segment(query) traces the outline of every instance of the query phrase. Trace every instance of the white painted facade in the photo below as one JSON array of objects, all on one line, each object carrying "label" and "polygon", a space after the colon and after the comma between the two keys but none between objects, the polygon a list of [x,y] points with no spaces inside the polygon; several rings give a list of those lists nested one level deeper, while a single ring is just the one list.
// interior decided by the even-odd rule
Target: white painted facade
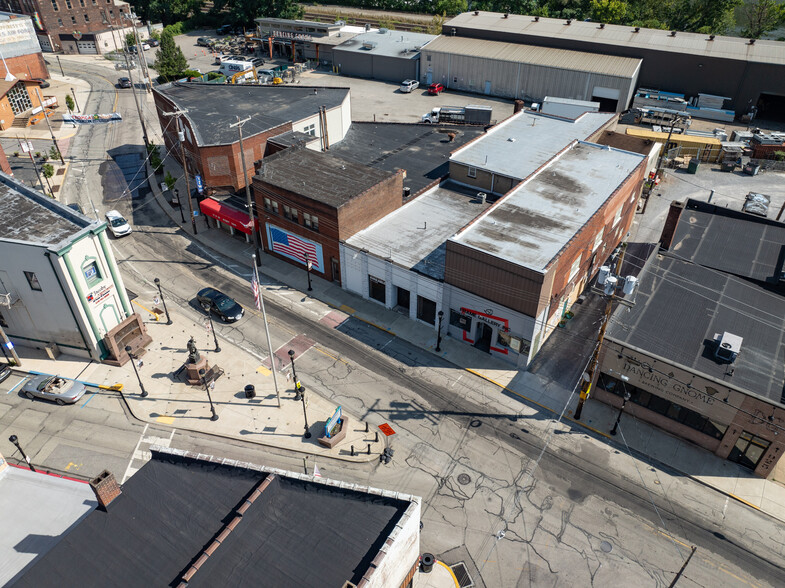
[{"label": "white painted facade", "polygon": [[[329,145],[335,144],[343,139],[349,130],[351,125],[351,96],[349,91],[340,106],[331,108],[326,110],[327,128],[327,138]],[[314,113],[313,115],[292,123],[292,130],[312,135],[321,139],[322,133],[320,126],[318,113]],[[316,151],[323,151],[323,140],[310,142],[306,148]]]},{"label": "white painted facade", "polygon": [[53,344],[69,354],[101,360],[108,355],[102,339],[109,331],[130,316],[133,312],[106,233],[106,222],[92,220],[49,198],[16,182],[8,176],[0,174],[0,208],[3,200],[9,198],[7,186],[27,201],[32,209],[43,209],[42,220],[59,217],[64,226],[73,225],[73,232],[58,242],[46,243],[40,241],[10,238],[0,234],[0,294],[10,305],[0,306],[4,330],[13,343],[42,349]]}]

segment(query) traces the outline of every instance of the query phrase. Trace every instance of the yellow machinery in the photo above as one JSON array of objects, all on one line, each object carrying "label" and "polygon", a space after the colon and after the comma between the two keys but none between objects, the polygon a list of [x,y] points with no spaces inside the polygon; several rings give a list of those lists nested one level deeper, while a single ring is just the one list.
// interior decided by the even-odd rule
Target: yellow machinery
[{"label": "yellow machinery", "polygon": [[253,67],[244,71],[238,72],[231,76],[229,83],[232,84],[236,84],[238,79],[245,76],[248,72],[252,72],[254,79],[258,84],[259,79],[255,67]]}]

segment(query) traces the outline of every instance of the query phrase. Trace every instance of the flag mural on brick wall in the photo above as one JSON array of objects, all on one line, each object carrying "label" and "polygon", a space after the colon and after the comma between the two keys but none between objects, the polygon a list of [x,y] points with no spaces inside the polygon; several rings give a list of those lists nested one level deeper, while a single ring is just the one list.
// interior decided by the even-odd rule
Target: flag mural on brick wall
[{"label": "flag mural on brick wall", "polygon": [[266,226],[270,248],[275,252],[298,262],[304,265],[306,264],[306,253],[312,265],[312,270],[320,273],[324,272],[322,248],[320,244],[277,227],[267,224]]}]

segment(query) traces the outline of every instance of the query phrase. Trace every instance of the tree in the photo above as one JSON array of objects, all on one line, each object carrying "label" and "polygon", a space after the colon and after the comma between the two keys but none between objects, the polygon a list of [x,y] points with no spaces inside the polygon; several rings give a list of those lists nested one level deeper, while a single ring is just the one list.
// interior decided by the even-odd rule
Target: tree
[{"label": "tree", "polygon": [[136,45],[136,40],[134,32],[130,32],[125,35],[125,42],[126,46],[130,48],[131,47]]},{"label": "tree", "polygon": [[467,0],[437,0],[435,7],[435,12],[438,14],[455,15],[467,11]]},{"label": "tree", "polygon": [[154,67],[158,74],[167,81],[171,81],[179,78],[188,66],[187,61],[182,51],[176,44],[173,36],[171,32],[165,30],[161,36],[161,43],[155,60]]},{"label": "tree", "polygon": [[285,19],[300,19],[305,11],[295,0],[215,0],[212,12],[217,13],[228,7],[230,14],[230,21],[242,25],[252,25],[255,18],[262,17],[273,17]]},{"label": "tree", "polygon": [[758,38],[767,33],[777,28],[780,24],[785,23],[785,4],[778,3],[774,0],[747,0],[739,10],[744,18],[742,35],[749,38]]},{"label": "tree", "polygon": [[54,174],[54,168],[52,164],[46,163],[42,166],[42,172],[45,178],[48,179],[52,178]]},{"label": "tree", "polygon": [[602,23],[615,24],[624,24],[626,21],[625,17],[629,7],[626,1],[620,0],[591,0],[590,8],[590,12],[592,20]]},{"label": "tree", "polygon": [[68,94],[65,95],[65,100],[66,106],[69,111],[73,111],[75,107],[75,104],[73,98]]}]

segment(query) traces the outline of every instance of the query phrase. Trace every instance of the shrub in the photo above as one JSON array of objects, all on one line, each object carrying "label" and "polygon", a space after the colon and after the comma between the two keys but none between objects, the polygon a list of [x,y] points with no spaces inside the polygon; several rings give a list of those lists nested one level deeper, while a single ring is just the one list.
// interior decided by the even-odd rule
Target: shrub
[{"label": "shrub", "polygon": [[773,159],[777,161],[785,161],[785,151],[777,151],[773,152]]}]

